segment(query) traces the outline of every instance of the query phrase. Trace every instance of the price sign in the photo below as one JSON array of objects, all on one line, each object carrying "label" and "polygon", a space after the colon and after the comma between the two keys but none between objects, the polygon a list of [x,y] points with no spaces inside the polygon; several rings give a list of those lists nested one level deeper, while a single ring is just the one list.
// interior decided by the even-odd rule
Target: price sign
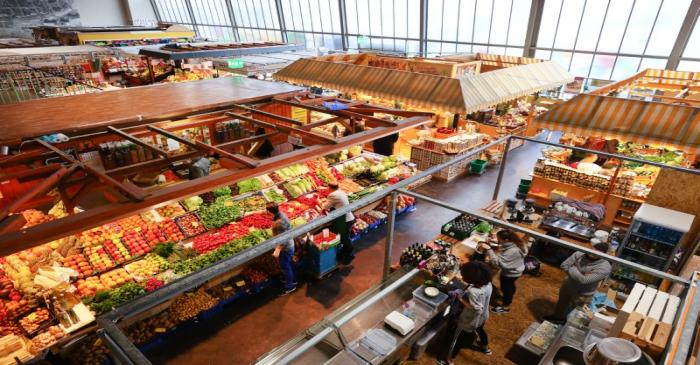
[{"label": "price sign", "polygon": [[236,286],[241,287],[245,286],[245,281],[241,280],[242,281],[238,281],[234,284],[236,284]]},{"label": "price sign", "polygon": [[288,142],[293,145],[300,146],[304,146],[302,142],[302,138],[297,136],[294,136],[290,134],[289,136],[288,134]]},{"label": "price sign", "polygon": [[244,68],[245,66],[245,64],[242,59],[228,59],[227,62],[227,67],[231,69],[237,69]]},{"label": "price sign", "polygon": [[157,328],[156,329],[155,327],[154,332],[159,333],[165,333],[166,331],[166,329],[161,327]]},{"label": "price sign", "polygon": [[231,286],[227,286],[223,288],[223,291],[228,292],[228,291],[232,291],[234,289]]}]

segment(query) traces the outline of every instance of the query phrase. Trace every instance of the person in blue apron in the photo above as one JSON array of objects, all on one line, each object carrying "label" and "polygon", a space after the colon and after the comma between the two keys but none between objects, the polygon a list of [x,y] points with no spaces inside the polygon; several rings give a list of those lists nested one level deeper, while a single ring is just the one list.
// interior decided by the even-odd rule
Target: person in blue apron
[{"label": "person in blue apron", "polygon": [[[293,265],[293,260],[295,248],[294,244],[294,240],[291,238],[283,243],[276,246],[273,255],[277,259],[284,281],[284,295],[294,292],[297,288],[298,283],[297,283]],[[278,235],[290,230],[291,230],[291,225],[289,220],[285,214],[279,210],[278,205],[270,203],[266,206],[266,210],[273,215],[273,221],[272,230],[274,235]]]}]

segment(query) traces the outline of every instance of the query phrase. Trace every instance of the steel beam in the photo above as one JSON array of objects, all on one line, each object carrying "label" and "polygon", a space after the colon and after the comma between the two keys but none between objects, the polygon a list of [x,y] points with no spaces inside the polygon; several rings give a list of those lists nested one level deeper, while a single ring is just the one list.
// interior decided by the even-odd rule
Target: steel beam
[{"label": "steel beam", "polygon": [[150,150],[155,153],[161,156],[168,157],[169,153],[157,147],[145,142],[139,138],[136,137],[119,129],[112,126],[108,126],[107,129],[111,132],[118,135],[123,138],[132,142],[140,146]]},{"label": "steel beam", "polygon": [[684,19],[667,62],[666,69],[671,70],[676,70],[680,62],[682,55],[686,48],[689,40],[697,21],[698,17],[700,14],[700,0],[692,0]]},{"label": "steel beam", "polygon": [[385,251],[383,271],[383,279],[385,280],[389,277],[392,258],[395,224],[396,217],[397,195],[397,191],[392,191],[390,195],[390,201],[388,213],[388,219],[387,232],[385,246]]},{"label": "steel beam", "polygon": [[232,117],[236,118],[253,123],[281,132],[288,134],[295,133],[300,135],[306,137],[310,138],[320,143],[327,144],[337,144],[338,141],[332,138],[301,129],[295,128],[288,126],[271,123],[248,117],[238,114],[230,112],[226,114]]},{"label": "steel beam", "polygon": [[505,147],[501,163],[499,167],[499,171],[494,189],[494,194],[493,192],[492,200],[498,200],[498,197],[503,177],[504,176],[507,159],[509,153],[511,142],[510,137],[505,143]]},{"label": "steel beam", "polygon": [[531,5],[525,40],[523,51],[523,56],[532,58],[535,54],[539,33],[545,1],[543,0],[531,0]]}]

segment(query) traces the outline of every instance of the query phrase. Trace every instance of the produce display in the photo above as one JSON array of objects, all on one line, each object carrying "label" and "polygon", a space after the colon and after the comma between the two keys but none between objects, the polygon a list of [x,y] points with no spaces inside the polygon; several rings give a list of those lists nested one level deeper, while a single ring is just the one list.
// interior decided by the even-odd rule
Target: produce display
[{"label": "produce display", "polygon": [[[188,214],[178,217],[175,221],[182,231],[186,237],[192,237],[207,231],[204,225],[194,213],[188,213]],[[209,217],[214,217],[214,214]]]},{"label": "produce display", "polygon": [[165,218],[172,218],[184,214],[185,212],[184,208],[177,203],[172,203],[156,208],[157,213],[161,216]]},{"label": "produce display", "polygon": [[[59,313],[52,313],[54,307],[45,305],[41,297],[46,289],[68,287],[96,315],[101,315],[147,292],[151,292],[176,279],[200,270],[263,242],[271,237],[272,216],[263,209],[270,202],[278,203],[295,228],[323,215],[317,208],[330,190],[323,186],[336,181],[348,192],[371,192],[381,188],[374,174],[362,186],[344,173],[355,169],[368,172],[371,167],[382,163],[380,158],[360,156],[361,149],[354,148],[336,156],[348,166],[330,165],[332,159],[319,159],[281,169],[275,172],[166,205],[107,224],[6,257],[3,265],[5,272],[0,271],[0,333],[6,337],[11,334],[27,337],[27,331],[32,333],[26,343],[37,351],[51,346],[67,334],[51,324],[63,318]],[[229,282],[209,289],[210,293],[202,290],[178,298],[167,311],[165,316],[157,315],[139,323],[161,323],[157,332],[151,325],[127,332],[135,342],[144,341],[213,306],[221,299],[256,288],[237,287],[236,283]],[[269,256],[267,265],[256,265],[245,270],[237,280],[253,286],[267,282],[269,274],[279,270],[275,259]],[[106,353],[104,346],[89,335],[76,354],[82,363],[100,363]],[[362,217],[375,222],[386,219],[386,214],[376,211]],[[387,165],[398,168],[398,162],[388,158]],[[333,235],[319,244],[327,244],[339,237]],[[55,265],[63,266],[60,271],[45,270]],[[34,221],[53,218],[41,218],[34,212]]]},{"label": "produce display", "polygon": [[[224,201],[218,201],[206,206],[202,206],[199,210],[198,213],[206,229],[218,228],[241,217],[242,213],[241,209],[238,204],[228,200]],[[182,226],[183,222],[179,222]]]}]

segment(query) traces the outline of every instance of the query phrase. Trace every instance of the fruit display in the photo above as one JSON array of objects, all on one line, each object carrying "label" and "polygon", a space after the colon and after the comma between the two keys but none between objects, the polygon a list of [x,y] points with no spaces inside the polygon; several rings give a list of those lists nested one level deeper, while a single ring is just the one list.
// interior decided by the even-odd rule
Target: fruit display
[{"label": "fruit display", "polygon": [[36,332],[44,323],[50,320],[51,316],[47,308],[38,308],[37,310],[25,316],[19,320],[19,325],[29,334]]},{"label": "fruit display", "polygon": [[149,278],[144,284],[144,288],[147,292],[151,292],[156,290],[162,287],[165,283],[164,281],[153,277]]},{"label": "fruit display", "polygon": [[185,239],[185,235],[180,229],[174,220],[168,218],[163,221],[159,224],[160,229],[161,229],[168,241],[173,242],[177,242],[181,241]]},{"label": "fruit display", "polygon": [[[139,230],[145,239],[148,247],[152,248],[153,247],[160,243],[164,243],[169,241],[165,234],[161,229],[158,224],[154,223],[145,225]],[[125,242],[130,249],[131,250],[130,244],[127,242]],[[125,235],[126,238],[126,232]]]},{"label": "fruit display", "polygon": [[121,264],[132,258],[132,257],[129,251],[126,247],[117,236],[111,239],[104,242],[103,245],[104,248],[113,260],[117,265]]},{"label": "fruit display", "polygon": [[79,346],[75,346],[75,350],[70,355],[73,365],[102,365],[110,352],[104,343],[96,334],[88,336],[81,342]]},{"label": "fruit display", "polygon": [[108,289],[113,289],[133,280],[127,271],[123,268],[119,268],[110,271],[100,275],[100,280],[104,286]]},{"label": "fruit display", "polygon": [[291,201],[283,203],[279,206],[280,211],[284,213],[289,219],[293,219],[297,217],[310,208],[308,206],[297,201]]},{"label": "fruit display", "polygon": [[80,297],[93,296],[98,292],[100,292],[108,290],[108,287],[103,284],[101,280],[96,276],[91,276],[84,279],[80,279],[74,284]]},{"label": "fruit display", "polygon": [[51,215],[49,215],[37,210],[33,209],[27,209],[21,213],[26,222],[24,228],[29,227],[50,221],[56,218]]},{"label": "fruit display", "polygon": [[61,328],[60,326],[51,326],[45,331],[36,336],[31,340],[30,349],[32,353],[37,353],[51,346],[59,340],[65,336],[65,332]]},{"label": "fruit display", "polygon": [[21,336],[13,334],[0,338],[0,363],[9,365],[14,364],[23,364],[29,362],[34,357],[32,353],[30,353]]},{"label": "fruit display", "polygon": [[361,156],[352,160],[346,162],[341,165],[336,167],[344,177],[351,177],[366,171],[371,167],[371,163]]},{"label": "fruit display", "polygon": [[84,253],[88,259],[91,265],[95,270],[95,272],[103,272],[114,267],[115,265],[105,249],[101,246],[94,246],[85,248]]},{"label": "fruit display", "polygon": [[246,198],[242,201],[243,207],[244,212],[253,212],[265,210],[266,205],[267,203],[266,199],[262,196],[258,195],[254,195]]},{"label": "fruit display", "polygon": [[193,237],[206,231],[205,227],[196,215],[192,213],[189,213],[182,216],[178,217],[175,221],[187,238],[188,237]]},{"label": "fruit display", "polygon": [[136,278],[145,278],[153,276],[169,268],[171,264],[166,259],[154,254],[148,254],[145,258],[131,263],[125,266],[126,271]]},{"label": "fruit display", "polygon": [[161,216],[165,218],[173,218],[181,215],[186,213],[185,209],[177,203],[173,203],[165,205],[160,207],[156,208],[157,213]]},{"label": "fruit display", "polygon": [[276,187],[273,187],[263,191],[263,197],[264,197],[266,201],[276,203],[281,203],[286,201],[287,200],[285,196],[284,197],[284,192],[280,190]]},{"label": "fruit display", "polygon": [[33,296],[37,293],[33,281],[33,274],[30,267],[24,261],[19,258],[19,255],[13,255],[6,257],[5,274],[13,280],[16,288],[23,293]]},{"label": "fruit display", "polygon": [[267,212],[260,213],[255,213],[246,215],[239,223],[245,226],[252,227],[258,229],[267,229],[272,227],[273,219],[273,215]]},{"label": "fruit display", "polygon": [[217,304],[217,300],[212,297],[203,290],[201,289],[191,293],[187,293],[176,298],[171,305],[170,310],[172,317],[179,321],[184,321],[193,318],[201,312],[211,308]]},{"label": "fruit display", "polygon": [[149,244],[146,239],[141,233],[142,229],[138,227],[138,231],[134,230],[126,231],[122,237],[121,240],[131,254],[132,257],[138,257],[143,255],[151,251],[152,247],[159,243],[163,242],[166,239],[161,235],[163,234],[157,229],[157,225],[153,228],[160,233],[161,237],[158,239],[153,241],[152,245]]},{"label": "fruit display", "polygon": [[70,268],[78,272],[78,278],[84,278],[93,275],[94,271],[92,267],[89,263],[86,257],[82,254],[76,254],[64,258],[61,262],[62,266]]},{"label": "fruit display", "polygon": [[198,213],[200,218],[206,229],[218,228],[239,218],[243,215],[240,206],[232,201],[227,200],[225,201],[218,201],[212,204],[200,208]]},{"label": "fruit display", "polygon": [[358,191],[362,190],[362,187],[350,179],[346,179],[339,182],[339,188],[347,193],[354,193]]},{"label": "fruit display", "polygon": [[351,228],[351,235],[356,235],[360,233],[369,228],[369,226],[367,222],[366,222],[362,219],[358,217],[353,224]]},{"label": "fruit display", "polygon": [[96,227],[82,232],[79,236],[80,241],[84,247],[97,246],[103,244],[101,243],[110,238],[113,234],[117,233],[112,226],[108,226],[104,226]]},{"label": "fruit display", "polygon": [[122,219],[117,222],[124,230],[129,230],[134,229],[138,227],[140,227],[145,224],[145,222],[141,217],[140,215],[135,215]]}]

